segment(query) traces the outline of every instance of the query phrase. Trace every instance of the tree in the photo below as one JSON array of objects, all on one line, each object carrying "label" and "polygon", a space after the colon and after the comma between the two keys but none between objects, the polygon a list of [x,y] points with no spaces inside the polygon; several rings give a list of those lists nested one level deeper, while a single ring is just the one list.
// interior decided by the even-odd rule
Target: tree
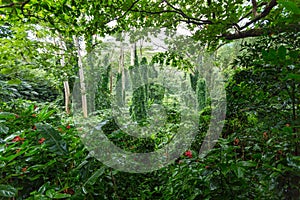
[{"label": "tree", "polygon": [[292,31],[299,31],[298,19],[300,12],[299,5],[299,1],[292,0],[288,1],[284,0],[270,0],[269,2],[252,0],[251,2],[242,0],[224,1],[204,0],[190,1],[165,0],[161,1],[139,1],[131,10],[130,16],[136,19],[136,26],[159,26],[175,28],[180,24],[184,23],[193,34],[194,39],[213,44],[218,44],[218,40],[231,40],[249,37],[253,37],[270,34]]},{"label": "tree", "polygon": [[[295,0],[271,0],[267,1],[259,0],[253,0],[249,1],[241,0],[226,0],[222,1],[210,0],[183,1],[177,0],[164,0],[160,1],[138,0],[106,1],[80,1],[76,0],[58,1],[54,2],[49,0],[45,1],[35,1],[26,0],[13,3],[4,1],[0,7],[0,14],[4,14],[15,19],[30,20],[33,24],[42,21],[49,23],[49,26],[66,34],[73,34],[75,33],[88,35],[109,33],[113,33],[122,30],[129,30],[133,27],[151,27],[155,26],[162,27],[175,28],[180,24],[185,24],[192,34],[195,39],[217,45],[219,41],[225,41],[237,39],[291,31],[298,33],[299,29],[298,19],[300,14],[299,1]],[[109,26],[112,21],[116,22],[117,26]]]}]

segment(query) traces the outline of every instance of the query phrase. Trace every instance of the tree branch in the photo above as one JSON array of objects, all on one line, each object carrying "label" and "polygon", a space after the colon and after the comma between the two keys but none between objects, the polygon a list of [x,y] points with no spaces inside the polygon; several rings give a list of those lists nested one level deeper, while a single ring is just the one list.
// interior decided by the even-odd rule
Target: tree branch
[{"label": "tree branch", "polygon": [[181,15],[181,16],[186,19],[178,20],[180,21],[188,23],[192,23],[198,25],[208,24],[212,24],[212,21],[208,20],[203,20],[187,16],[183,16],[182,14],[175,10],[165,10],[153,11],[141,10],[133,9],[130,11],[135,12],[144,13],[152,15],[159,15],[165,13],[173,13]]},{"label": "tree branch", "polygon": [[29,3],[30,0],[27,0],[23,2],[18,2],[14,3],[13,1],[12,3],[5,5],[0,5],[0,10],[2,8],[6,8],[13,7],[17,5],[21,5],[22,8],[23,6],[24,8],[25,4]]},{"label": "tree branch", "polygon": [[1,4],[0,9],[3,8],[13,7],[15,4],[16,3],[10,3],[12,4],[2,5]]},{"label": "tree branch", "polygon": [[186,15],[188,14],[186,14],[181,10],[175,7],[166,0],[163,0],[163,2],[164,2],[169,6],[175,11],[177,11],[175,12],[181,15],[181,16],[185,18],[190,18]]},{"label": "tree branch", "polygon": [[266,7],[263,12],[256,17],[252,20],[251,21],[246,23],[242,28],[241,26],[241,30],[245,29],[246,28],[250,25],[256,22],[265,17],[269,14],[273,7],[275,7],[277,5],[277,1],[275,0],[271,0],[269,4]]},{"label": "tree branch", "polygon": [[208,24],[212,24],[213,23],[209,21],[207,22],[200,22],[192,20],[186,19],[188,20],[184,19],[178,19],[180,20],[176,20],[176,22],[183,22],[189,24],[194,24],[200,26]]},{"label": "tree branch", "polygon": [[[252,11],[249,12],[241,18],[238,20],[238,23],[247,18],[254,12]],[[259,7],[269,4],[267,2],[263,2],[261,3],[257,6],[257,10]],[[256,15],[255,17],[257,17]]]},{"label": "tree branch", "polygon": [[30,0],[26,0],[28,1],[23,2],[21,6],[21,11],[23,15],[25,15],[24,12],[24,7],[28,2],[29,4]]},{"label": "tree branch", "polygon": [[[133,2],[131,6],[119,17],[114,20],[118,20],[126,16],[126,15],[130,10],[131,12],[131,10],[134,6],[136,4],[140,1],[139,0],[135,0],[137,1]],[[108,24],[110,22],[109,20]]]},{"label": "tree branch", "polygon": [[284,32],[300,32],[300,26],[297,24],[289,24],[291,25],[281,27],[279,28],[261,28],[253,29],[245,31],[232,34],[224,34],[220,37],[222,37],[228,40],[232,40],[245,38],[252,37],[256,37],[264,35],[276,34]]},{"label": "tree branch", "polygon": [[163,2],[164,2],[173,9],[176,13],[180,15],[187,20],[179,20],[187,23],[192,23],[198,25],[208,24],[212,24],[212,21],[208,20],[202,20],[198,18],[191,17],[189,16],[180,9],[179,9],[175,7],[170,3],[166,0],[163,0]]},{"label": "tree branch", "polygon": [[252,11],[253,15],[255,16],[253,17],[257,17],[258,13],[257,12],[257,8],[258,8],[256,0],[251,0],[253,6]]}]

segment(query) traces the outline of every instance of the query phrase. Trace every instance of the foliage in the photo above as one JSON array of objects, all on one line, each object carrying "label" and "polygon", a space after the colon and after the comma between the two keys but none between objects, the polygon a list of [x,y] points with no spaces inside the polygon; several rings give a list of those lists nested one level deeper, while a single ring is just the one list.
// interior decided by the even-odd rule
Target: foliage
[{"label": "foliage", "polygon": [[0,97],[3,101],[8,102],[12,99],[17,99],[17,98],[35,101],[42,102],[49,102],[54,101],[58,98],[59,94],[59,92],[57,88],[55,88],[55,83],[52,82],[54,81],[41,79],[41,77],[34,77],[35,81],[33,81],[30,77],[30,80],[27,73],[27,77],[21,78],[23,79],[15,79],[9,80],[11,77],[10,78],[6,76],[0,76],[1,79],[0,84]]},{"label": "foliage", "polygon": [[[236,143],[241,145],[240,156],[244,159],[250,159],[262,164],[261,168],[266,168],[262,176],[266,178],[265,182],[269,184],[269,190],[277,191],[279,196],[281,195],[292,199],[299,195],[299,177],[297,168],[290,168],[291,165],[290,160],[297,160],[299,156],[299,121],[297,113],[299,102],[299,81],[292,78],[292,73],[296,78],[299,73],[299,35],[293,33],[262,38],[252,43],[245,43],[242,45],[243,53],[237,59],[236,63],[247,68],[236,70],[234,75],[228,85],[228,96],[229,108],[231,108],[227,114],[227,119],[235,119],[228,122],[226,132],[227,136],[231,133],[236,134]],[[267,177],[271,177],[272,183]]]},{"label": "foliage", "polygon": [[[299,1],[295,0],[212,1],[208,0],[186,1],[171,0],[157,1],[140,0],[102,1],[79,1],[75,0],[53,1],[46,0],[14,1],[3,0],[0,4],[0,98],[0,199],[11,199],[299,199],[300,193],[299,104],[300,99],[299,74],[300,70]],[[94,34],[103,35],[132,29],[137,30],[141,27],[164,27],[175,29],[183,25],[190,31],[193,39],[200,42],[188,43],[186,37],[167,42],[171,49],[177,49],[180,54],[176,54],[169,51],[155,55],[152,61],[169,65],[190,73],[191,85],[198,98],[200,115],[199,131],[192,145],[172,164],[154,172],[141,174],[124,173],[107,167],[93,157],[84,146],[79,135],[89,135],[84,126],[75,128],[73,123],[57,104],[58,91],[64,80],[73,80],[77,69],[73,43],[70,36],[84,35],[86,41],[91,41]],[[98,119],[102,120],[102,129],[108,138],[121,148],[127,151],[139,153],[151,152],[161,148],[169,142],[176,133],[180,119],[180,112],[175,101],[167,102],[164,98],[166,92],[161,86],[151,83],[137,89],[130,97],[131,117],[138,122],[144,122],[152,105],[159,104],[165,109],[167,118],[163,126],[149,138],[136,138],[119,129],[117,122],[105,115],[106,109],[110,107],[110,79],[115,72],[114,66],[107,63],[103,65],[93,65],[91,57],[87,57],[87,72],[100,72],[100,81],[96,84],[87,77],[87,85],[97,92],[95,111],[99,112]],[[214,49],[230,40],[250,37],[258,37],[226,45],[217,51],[215,64],[228,72],[226,87],[228,106],[225,126],[216,146],[204,158],[197,156],[211,119],[211,106],[206,84],[212,84],[215,80],[199,72],[207,63],[201,61],[199,67],[185,59],[197,51],[201,52],[207,49],[206,43]],[[142,82],[155,77],[159,71],[154,71],[153,63],[147,64],[143,58],[140,64],[136,58],[135,65],[124,71],[132,78],[131,87],[135,87],[134,82],[138,81]],[[52,40],[58,38],[65,43],[64,53]],[[87,42],[87,51],[91,52],[96,44],[92,42]],[[214,58],[214,54],[206,55],[202,53],[201,59]],[[65,66],[60,65],[61,58],[65,58]],[[116,84],[116,88],[122,91],[121,85]],[[138,31],[132,31],[132,35],[138,35]],[[109,25],[113,20],[117,25]],[[116,80],[120,84],[120,74]],[[228,69],[231,63],[234,69]]]},{"label": "foliage", "polygon": [[[218,45],[218,40],[230,40],[248,37],[255,37],[272,33],[279,33],[292,31],[295,32],[299,31],[298,23],[299,13],[299,2],[295,0],[272,0],[268,1],[256,0],[251,2],[242,0],[226,1],[221,2],[212,0],[182,1],[175,0],[155,1],[140,0],[136,1],[132,0],[91,2],[87,1],[61,1],[53,2],[48,0],[46,1],[21,1],[17,3],[12,3],[8,1],[3,1],[0,7],[2,16],[5,19],[11,18],[13,20],[29,21],[32,23],[46,23],[51,27],[67,36],[85,34],[87,39],[96,33],[103,36],[106,32],[110,34],[125,30],[129,30],[133,27],[161,27],[176,28],[180,23],[185,25],[193,34],[194,39],[199,40],[205,43],[211,43],[213,46]],[[110,26],[112,21],[117,22],[117,26]]]},{"label": "foliage", "polygon": [[110,96],[109,81],[111,71],[111,67],[109,65],[108,67],[104,67],[100,70],[104,71],[100,76],[99,82],[97,86],[97,90],[95,100],[96,111],[97,110],[107,109],[110,108],[110,99],[109,94]]}]

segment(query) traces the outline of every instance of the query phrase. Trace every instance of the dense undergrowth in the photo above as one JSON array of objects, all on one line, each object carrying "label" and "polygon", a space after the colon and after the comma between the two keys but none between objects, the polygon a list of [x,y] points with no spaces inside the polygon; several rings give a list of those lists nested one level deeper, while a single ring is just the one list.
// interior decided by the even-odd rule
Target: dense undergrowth
[{"label": "dense undergrowth", "polygon": [[[244,44],[242,52],[235,62],[235,66],[242,66],[232,72],[226,84],[227,100],[227,109],[225,126],[216,146],[203,158],[198,157],[199,146],[207,129],[210,117],[210,106],[205,107],[201,116],[201,124],[199,132],[190,149],[185,152],[172,164],[154,172],[141,174],[120,172],[104,165],[93,157],[83,145],[79,136],[82,129],[74,125],[72,117],[64,114],[62,106],[47,102],[37,102],[33,100],[23,100],[7,99],[0,104],[0,177],[0,199],[184,199],[297,199],[299,195],[300,176],[299,137],[299,86],[299,38],[295,38],[295,46],[283,38],[273,38],[267,37],[250,44]],[[106,132],[110,139],[122,148],[135,152],[147,152],[156,150],[169,134],[176,132],[175,128],[165,127],[156,137],[146,140],[132,138],[121,132],[115,133],[114,122],[109,122],[106,127]],[[174,109],[168,106],[168,123],[176,124],[179,116]],[[273,41],[278,41],[270,46],[265,46]]]}]

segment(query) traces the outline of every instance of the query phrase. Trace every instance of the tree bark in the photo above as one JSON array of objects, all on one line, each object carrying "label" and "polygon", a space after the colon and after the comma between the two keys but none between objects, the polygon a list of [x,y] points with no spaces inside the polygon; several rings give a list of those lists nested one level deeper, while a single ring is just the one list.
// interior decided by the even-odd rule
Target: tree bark
[{"label": "tree bark", "polygon": [[135,65],[135,61],[136,57],[135,59],[136,53],[136,43],[133,43],[131,47],[131,63],[130,61],[131,66],[134,66]]},{"label": "tree bark", "polygon": [[86,90],[85,85],[84,76],[84,72],[82,60],[81,51],[78,37],[74,36],[73,35],[73,40],[77,49],[78,62],[79,70],[80,87],[81,91],[82,103],[82,107],[83,115],[86,119],[88,117],[87,104]]},{"label": "tree bark", "polygon": [[[70,91],[69,87],[68,78],[67,76],[66,79],[63,83],[64,87],[65,103],[65,110],[67,114],[70,114],[70,109],[69,105],[70,101]],[[63,69],[65,66],[65,56],[64,56],[66,48],[65,44],[64,44],[62,36],[59,33],[59,39],[58,43],[59,43],[61,57],[60,62]]]},{"label": "tree bark", "polygon": [[122,105],[125,101],[125,71],[124,56],[124,49],[122,44],[121,43],[120,53],[119,68],[119,74],[121,74],[121,94],[120,94],[122,101]]}]

